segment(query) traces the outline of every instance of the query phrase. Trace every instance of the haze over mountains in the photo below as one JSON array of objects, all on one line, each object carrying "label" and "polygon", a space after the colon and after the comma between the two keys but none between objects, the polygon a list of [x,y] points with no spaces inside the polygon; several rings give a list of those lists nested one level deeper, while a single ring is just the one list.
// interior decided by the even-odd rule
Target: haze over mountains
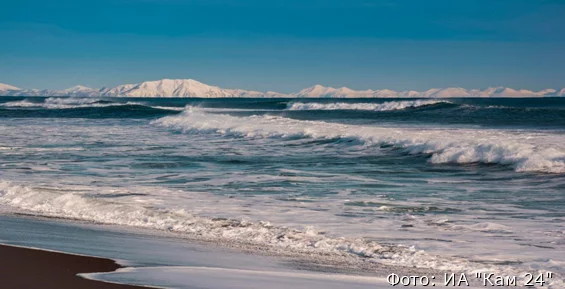
[{"label": "haze over mountains", "polygon": [[475,89],[468,90],[460,87],[440,88],[435,88],[424,91],[395,91],[386,89],[378,90],[353,90],[347,87],[337,88],[316,85],[302,90],[296,93],[286,94],[269,91],[263,92],[238,89],[226,89],[215,86],[208,85],[192,79],[164,79],[155,81],[149,81],[136,84],[125,84],[110,88],[96,89],[78,85],[64,90],[21,89],[10,85],[0,83],[0,96],[66,96],[89,97],[191,97],[214,98],[245,97],[296,97],[319,98],[325,97],[332,98],[391,98],[395,97],[428,98],[471,97],[530,97],[565,96],[565,88],[560,90],[546,89],[540,91],[520,90],[504,87],[491,87],[483,90]]}]

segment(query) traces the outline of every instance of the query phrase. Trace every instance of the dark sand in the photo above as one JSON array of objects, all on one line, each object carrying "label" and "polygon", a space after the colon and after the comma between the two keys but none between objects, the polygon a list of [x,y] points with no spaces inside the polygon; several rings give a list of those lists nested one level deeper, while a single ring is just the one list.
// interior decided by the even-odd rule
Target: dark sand
[{"label": "dark sand", "polygon": [[134,286],[113,284],[90,280],[75,276],[79,273],[110,272],[120,268],[113,260],[51,252],[39,250],[0,245],[0,288],[5,289],[131,289],[148,288]]}]

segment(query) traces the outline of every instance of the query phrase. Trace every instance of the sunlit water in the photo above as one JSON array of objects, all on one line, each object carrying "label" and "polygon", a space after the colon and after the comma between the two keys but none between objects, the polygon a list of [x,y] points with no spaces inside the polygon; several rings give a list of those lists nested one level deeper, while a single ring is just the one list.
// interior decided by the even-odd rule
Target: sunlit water
[{"label": "sunlit water", "polygon": [[[0,204],[29,213],[172,231],[215,239],[257,243],[280,248],[344,252],[386,264],[451,269],[475,270],[485,268],[507,272],[529,272],[546,269],[563,275],[565,263],[565,99],[548,99],[362,100],[219,99],[215,100],[181,99],[127,99],[11,98],[0,98]],[[378,250],[380,245],[404,247],[393,255]]]}]

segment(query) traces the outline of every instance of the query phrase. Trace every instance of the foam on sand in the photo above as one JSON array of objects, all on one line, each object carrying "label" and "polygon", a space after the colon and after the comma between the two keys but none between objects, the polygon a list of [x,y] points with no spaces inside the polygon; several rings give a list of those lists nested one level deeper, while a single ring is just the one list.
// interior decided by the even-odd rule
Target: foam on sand
[{"label": "foam on sand", "polygon": [[239,288],[243,289],[262,288],[278,289],[295,288],[313,289],[311,288],[337,289],[350,288],[354,289],[377,288],[386,288],[390,287],[385,278],[332,274],[297,272],[272,271],[260,270],[247,270],[212,267],[149,267],[147,268],[126,268],[113,273],[83,274],[87,278],[101,279],[116,282],[134,280],[147,280],[148,283],[177,288],[205,288],[230,289]]},{"label": "foam on sand", "polygon": [[[89,221],[98,223],[120,225],[174,232],[190,238],[223,243],[236,244],[266,251],[275,254],[331,255],[341,258],[352,258],[353,262],[361,261],[371,263],[443,270],[467,270],[471,268],[486,268],[484,264],[473,264],[463,259],[434,256],[413,248],[400,245],[389,245],[363,239],[331,236],[309,227],[303,230],[281,226],[277,226],[265,221],[250,221],[238,219],[203,217],[182,209],[156,207],[146,203],[127,202],[119,203],[107,198],[94,198],[69,188],[48,188],[24,186],[5,181],[0,181],[0,204],[39,215]],[[109,191],[110,195],[116,191]]]},{"label": "foam on sand", "polygon": [[[449,271],[475,272],[480,271],[511,275],[524,274],[523,270],[512,266],[473,262],[459,257],[435,256],[414,248],[393,244],[383,244],[361,238],[353,238],[334,236],[308,228],[301,230],[289,227],[279,226],[263,221],[250,221],[238,219],[203,217],[182,209],[163,207],[146,202],[114,202],[112,198],[94,197],[79,191],[74,191],[72,187],[33,187],[15,184],[5,181],[0,181],[0,205],[7,206],[37,215],[73,219],[98,223],[118,225],[170,232],[177,234],[182,237],[238,247],[253,251],[283,256],[300,256],[349,266],[363,270],[383,265]],[[100,194],[116,194],[115,189]],[[562,282],[557,277],[555,282]]]}]

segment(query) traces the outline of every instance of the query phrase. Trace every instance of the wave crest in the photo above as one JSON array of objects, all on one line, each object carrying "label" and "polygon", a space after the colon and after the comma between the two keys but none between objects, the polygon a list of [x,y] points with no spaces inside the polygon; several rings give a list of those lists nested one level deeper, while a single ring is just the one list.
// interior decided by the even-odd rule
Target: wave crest
[{"label": "wave crest", "polygon": [[402,110],[408,108],[413,108],[445,103],[448,104],[452,102],[441,100],[412,100],[410,101],[394,101],[379,103],[344,103],[346,102],[331,103],[293,102],[288,104],[287,110],[297,111],[312,110],[356,110],[379,111],[387,111]]},{"label": "wave crest", "polygon": [[102,99],[88,98],[60,98],[52,97],[44,100],[44,102],[32,102],[28,100],[24,100],[4,103],[1,105],[5,107],[16,108],[33,108],[56,109],[65,109],[77,108],[98,107],[118,106],[131,105],[140,105],[140,104],[131,102],[123,103],[119,103],[101,100]]},{"label": "wave crest", "polygon": [[164,106],[151,106],[144,103],[127,101],[129,102],[115,102],[94,98],[76,98],[72,97],[70,98],[52,97],[44,100],[44,102],[33,102],[26,99],[19,101],[8,102],[0,104],[1,107],[12,108],[32,108],[54,110],[69,109],[92,108],[120,107],[129,106],[141,106],[154,109],[173,111],[183,111],[186,107]]},{"label": "wave crest", "polygon": [[374,126],[350,125],[317,121],[306,121],[267,115],[260,116],[240,117],[218,114],[208,114],[196,108],[189,108],[179,115],[163,117],[151,123],[185,132],[208,132],[254,138],[288,138],[305,137],[319,139],[356,139],[369,146],[391,146],[402,149],[409,154],[429,154],[431,163],[441,164],[448,163],[462,164],[477,163],[510,165],[518,172],[565,173],[565,135],[548,132],[531,132],[516,130],[427,128],[380,127]]},{"label": "wave crest", "polygon": [[[221,218],[212,218],[195,215],[183,209],[169,209],[147,206],[134,202],[121,203],[108,201],[103,198],[95,198],[69,188],[36,188],[15,184],[0,180],[0,204],[27,211],[37,215],[81,220],[105,224],[120,225],[174,232],[190,238],[245,246],[249,246],[276,254],[287,254],[291,252],[313,256],[320,255],[324,256],[331,255],[357,260],[361,257],[372,263],[376,262],[389,265],[439,269],[444,270],[468,270],[478,265],[460,258],[440,257],[431,255],[419,250],[401,245],[385,244],[358,238],[333,237],[309,227],[301,230],[282,226],[276,226],[268,222]],[[99,194],[116,194],[116,189],[105,192],[100,189]]]}]

